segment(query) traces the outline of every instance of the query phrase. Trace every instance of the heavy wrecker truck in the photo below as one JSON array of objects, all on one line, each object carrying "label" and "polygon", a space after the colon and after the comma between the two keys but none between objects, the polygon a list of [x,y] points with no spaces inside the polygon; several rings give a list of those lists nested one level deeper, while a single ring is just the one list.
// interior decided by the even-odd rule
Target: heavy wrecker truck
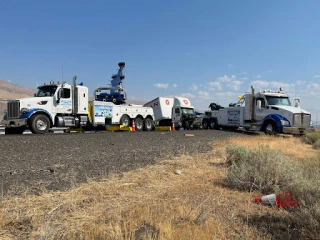
[{"label": "heavy wrecker truck", "polygon": [[153,121],[154,117],[152,108],[139,105],[126,104],[126,95],[121,83],[124,78],[123,70],[125,63],[120,61],[118,73],[112,76],[111,86],[97,88],[94,92],[93,100],[89,102],[88,88],[81,83],[76,85],[76,77],[73,78],[73,85],[63,82],[59,82],[55,83],[52,81],[48,84],[38,87],[38,91],[34,97],[8,101],[4,117],[1,124],[5,126],[5,134],[21,134],[27,129],[36,134],[41,134],[46,133],[55,128],[68,127],[78,128],[87,127],[105,130],[105,125],[120,125],[128,127],[132,125],[132,120],[136,119],[136,129],[139,131],[143,130],[150,131],[153,129]]},{"label": "heavy wrecker truck", "polygon": [[229,104],[229,107],[219,108],[216,110],[205,111],[205,116],[203,119],[203,129],[215,129],[226,128],[237,129],[241,127],[248,131],[262,131],[269,135],[280,133],[299,135],[305,134],[306,132],[311,130],[310,126],[311,120],[311,114],[307,111],[300,108],[300,99],[296,98],[292,99],[295,103],[293,107],[287,94],[280,89],[279,91],[265,91],[255,92],[254,87],[251,85],[251,93],[248,93],[241,97],[239,101],[236,103]]}]

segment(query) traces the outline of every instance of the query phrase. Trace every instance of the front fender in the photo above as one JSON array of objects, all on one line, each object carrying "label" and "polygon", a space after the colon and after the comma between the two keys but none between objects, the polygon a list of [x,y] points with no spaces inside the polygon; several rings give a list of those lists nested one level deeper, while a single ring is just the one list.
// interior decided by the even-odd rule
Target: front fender
[{"label": "front fender", "polygon": [[27,119],[31,118],[34,114],[39,113],[40,113],[44,114],[48,116],[51,123],[52,125],[53,123],[52,115],[47,111],[47,110],[39,108],[35,108],[31,109],[27,112],[26,113],[22,113],[20,116],[20,118],[27,118]]},{"label": "front fender", "polygon": [[[290,121],[281,115],[277,114],[268,114],[263,120],[263,124],[261,126],[260,131],[265,131],[266,126],[268,121],[273,121],[275,123],[277,132],[281,133],[282,131],[283,133],[283,127],[290,127]],[[287,125],[283,125],[281,124],[281,120],[284,120],[289,122],[289,124]]]}]

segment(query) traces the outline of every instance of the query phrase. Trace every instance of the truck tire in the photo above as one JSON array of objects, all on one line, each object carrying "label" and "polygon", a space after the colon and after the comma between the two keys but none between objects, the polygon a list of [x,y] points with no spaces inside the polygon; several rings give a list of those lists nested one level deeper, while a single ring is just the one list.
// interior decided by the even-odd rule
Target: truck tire
[{"label": "truck tire", "polygon": [[265,134],[268,135],[275,135],[277,134],[276,127],[275,123],[271,121],[270,121],[266,123],[265,130]]},{"label": "truck tire", "polygon": [[25,126],[23,127],[9,128],[5,128],[5,133],[6,135],[17,134],[21,134],[25,131],[26,127]]},{"label": "truck tire", "polygon": [[120,124],[126,127],[129,127],[130,125],[130,119],[128,115],[123,115],[120,120]]},{"label": "truck tire", "polygon": [[31,129],[31,131],[35,134],[43,134],[48,133],[50,126],[50,122],[47,116],[46,116],[42,114],[38,114],[33,116],[32,116],[30,120],[31,124],[30,123]]},{"label": "truck tire", "polygon": [[218,128],[217,124],[216,119],[212,118],[210,119],[209,120],[209,124],[208,125],[210,129],[217,129]]},{"label": "truck tire", "polygon": [[135,125],[136,131],[142,131],[143,129],[143,120],[140,118],[136,118],[135,121]]},{"label": "truck tire", "polygon": [[144,120],[144,130],[147,131],[152,131],[153,129],[153,123],[152,119],[148,118],[147,118],[145,119]]},{"label": "truck tire", "polygon": [[208,128],[208,123],[207,119],[204,119],[202,123],[202,129],[207,130]]}]

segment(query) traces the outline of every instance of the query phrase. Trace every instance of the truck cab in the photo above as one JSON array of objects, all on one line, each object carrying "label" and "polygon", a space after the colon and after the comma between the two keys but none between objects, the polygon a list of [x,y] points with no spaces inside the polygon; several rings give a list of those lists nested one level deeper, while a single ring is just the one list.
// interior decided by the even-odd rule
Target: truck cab
[{"label": "truck cab", "polygon": [[300,98],[294,98],[295,104],[291,102],[288,95],[280,89],[279,91],[265,91],[255,92],[253,86],[251,86],[253,92],[240,96],[240,100],[236,103],[229,104],[229,107],[223,109],[207,111],[205,112],[206,116],[204,119],[204,125],[212,129],[227,128],[237,128],[242,127],[247,130],[262,131],[269,135],[280,133],[294,134],[301,135],[310,130],[311,114],[307,111],[300,108]]},{"label": "truck cab", "polygon": [[38,92],[34,94],[34,97],[30,98],[26,98],[8,101],[7,108],[2,124],[5,125],[5,130],[6,134],[21,134],[27,129],[34,133],[47,133],[51,127],[60,127],[77,126],[87,121],[88,107],[88,88],[83,86],[81,84],[72,86],[66,83],[59,83],[61,82],[54,83],[52,80],[49,84],[45,84],[39,87],[38,88]]},{"label": "truck cab", "polygon": [[188,99],[181,97],[175,97],[172,109],[172,119],[178,129],[181,127],[188,130],[189,129],[200,128],[201,124],[201,121],[198,121],[194,108]]}]

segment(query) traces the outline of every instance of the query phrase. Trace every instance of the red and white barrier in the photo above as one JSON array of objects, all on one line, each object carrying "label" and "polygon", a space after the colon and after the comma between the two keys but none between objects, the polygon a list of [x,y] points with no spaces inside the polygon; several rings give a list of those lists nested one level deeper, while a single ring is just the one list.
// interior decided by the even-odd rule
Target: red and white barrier
[{"label": "red and white barrier", "polygon": [[280,192],[276,194],[272,194],[254,198],[253,200],[255,203],[259,203],[263,204],[270,205],[287,208],[294,208],[298,207],[298,203],[293,197],[293,195],[291,191],[287,191],[285,192]]}]

